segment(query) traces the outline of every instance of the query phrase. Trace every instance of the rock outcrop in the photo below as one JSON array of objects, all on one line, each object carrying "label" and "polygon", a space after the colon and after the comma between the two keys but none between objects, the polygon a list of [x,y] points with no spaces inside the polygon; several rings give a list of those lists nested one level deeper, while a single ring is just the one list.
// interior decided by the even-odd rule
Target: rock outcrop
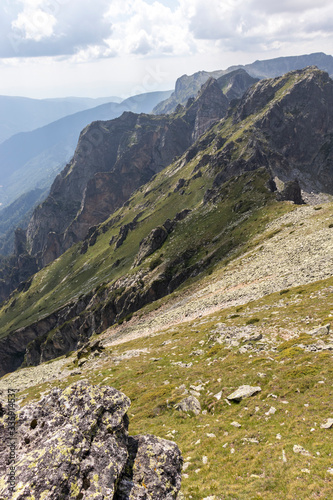
[{"label": "rock outcrop", "polygon": [[2,459],[0,465],[0,498],[12,498],[12,493],[8,481],[10,466],[15,467],[15,500],[30,498],[50,500],[74,498],[78,499],[119,500],[135,499],[168,500],[176,499],[181,485],[182,456],[176,444],[151,435],[128,436],[128,422],[127,412],[131,403],[125,395],[112,387],[102,386],[91,386],[87,382],[81,381],[70,386],[64,390],[54,389],[37,403],[27,405],[18,412],[18,420],[15,430],[16,454],[10,456],[10,448],[6,433],[10,415],[5,413],[0,430],[0,441],[2,445]]},{"label": "rock outcrop", "polygon": [[75,243],[85,238],[90,228],[102,222],[124,203],[138,187],[146,183],[154,175],[172,162],[174,158],[180,155],[214,123],[225,116],[229,103],[215,80],[210,79],[203,87],[197,98],[179,113],[167,116],[137,115],[129,112],[114,120],[106,122],[95,122],[82,131],[76,151],[72,160],[57,177],[46,200],[35,211],[30,221],[27,231],[27,243],[31,255],[37,258],[40,267],[44,267]]},{"label": "rock outcrop", "polygon": [[333,83],[328,74],[312,66],[303,70],[290,72],[282,77],[268,80],[262,80],[246,91],[240,102],[232,107],[227,114],[235,124],[248,130],[234,141],[230,140],[224,147],[219,148],[215,138],[212,143],[212,149],[217,151],[202,160],[210,164],[216,173],[212,188],[207,194],[206,201],[216,199],[221,185],[232,177],[237,176],[245,172],[265,168],[270,173],[272,178],[282,181],[286,188],[279,196],[281,200],[289,199],[298,204],[302,203],[301,190],[307,193],[322,193],[333,194],[333,112]]},{"label": "rock outcrop", "polygon": [[247,89],[257,82],[259,80],[250,76],[246,71],[242,69],[238,69],[224,75],[217,79],[217,82],[226,97],[231,101],[235,99],[239,99],[243,96]]},{"label": "rock outcrop", "polygon": [[293,201],[294,203],[299,205],[304,204],[304,201],[302,197],[301,189],[299,183],[297,179],[294,180],[286,182],[284,187],[281,191],[276,194],[277,199],[280,201]]}]

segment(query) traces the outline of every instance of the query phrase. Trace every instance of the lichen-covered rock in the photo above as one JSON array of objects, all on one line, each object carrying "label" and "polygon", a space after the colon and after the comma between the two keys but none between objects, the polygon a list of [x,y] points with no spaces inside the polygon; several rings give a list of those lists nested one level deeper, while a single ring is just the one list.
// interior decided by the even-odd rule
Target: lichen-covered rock
[{"label": "lichen-covered rock", "polygon": [[192,396],[188,396],[188,397],[184,399],[179,403],[176,405],[176,409],[180,411],[188,412],[192,412],[196,415],[199,415],[201,411],[201,407],[200,403],[196,397]]},{"label": "lichen-covered rock", "polygon": [[[128,422],[127,411],[130,406],[129,398],[112,387],[91,386],[85,380],[72,385],[64,390],[56,389],[36,403],[25,406],[19,413],[19,418],[16,428],[16,443],[15,472],[16,482],[15,493],[11,492],[7,482],[10,462],[9,447],[4,446],[0,466],[0,498],[19,500],[30,498],[55,500],[66,499],[93,499],[102,500],[117,498],[126,499],[147,498],[151,499],[176,498],[180,485],[181,454],[176,444],[150,436],[128,437]],[[6,439],[8,419],[5,414],[0,430],[0,442],[4,443]],[[117,492],[119,484],[124,485],[130,476],[133,483],[130,489],[122,487],[121,498]],[[129,472],[129,463],[134,464],[133,472]],[[142,497],[142,487],[147,495]]]},{"label": "lichen-covered rock", "polygon": [[177,498],[181,483],[181,476],[182,458],[179,450],[175,443],[162,439],[152,435],[140,435],[129,438],[129,458],[125,473],[119,485],[116,496],[117,500],[138,499],[158,499],[171,500]]}]

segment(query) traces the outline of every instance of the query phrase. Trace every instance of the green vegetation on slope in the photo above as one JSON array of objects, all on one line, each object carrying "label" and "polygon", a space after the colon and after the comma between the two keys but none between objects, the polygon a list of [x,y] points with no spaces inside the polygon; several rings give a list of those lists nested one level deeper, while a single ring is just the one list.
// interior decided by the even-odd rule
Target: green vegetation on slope
[{"label": "green vegetation on slope", "polygon": [[[68,357],[68,365],[72,373],[68,378],[29,388],[21,393],[23,404],[39,398],[40,393],[55,386],[65,387],[76,380],[86,378],[93,384],[111,385],[127,394],[133,403],[129,411],[130,434],[151,433],[177,442],[183,454],[185,465],[183,472],[182,491],[186,499],[200,500],[215,494],[217,499],[250,500],[283,498],[287,500],[302,500],[306,498],[330,498],[333,485],[331,437],[332,430],[320,427],[331,416],[331,408],[333,373],[332,368],[332,351],[305,350],[318,341],[329,343],[326,336],[314,336],[306,333],[326,321],[328,312],[333,310],[333,279],[329,279],[276,293],[240,307],[233,307],[212,315],[157,332],[153,335],[110,347],[97,358],[92,355],[77,368],[78,362],[75,355]],[[239,403],[228,403],[225,398],[243,384],[262,387],[260,393]],[[203,412],[197,416],[177,411],[174,406],[192,392],[200,402]],[[254,338],[260,333],[263,338],[249,342],[246,338],[232,338],[233,344],[222,334],[244,332]],[[309,452],[305,455],[294,451],[295,444]],[[258,318],[256,325],[248,326],[250,318]],[[23,368],[22,377],[30,373]],[[245,346],[251,347],[248,351],[240,351]]]},{"label": "green vegetation on slope", "polygon": [[[202,198],[206,187],[211,181],[209,177],[199,177],[189,182],[183,194],[173,191],[178,180],[177,173],[172,175],[171,169],[167,169],[163,174],[162,182],[157,178],[133,197],[128,206],[119,210],[113,217],[120,216],[120,220],[104,232],[102,224],[99,236],[94,246],[88,247],[87,253],[80,254],[81,244],[75,246],[34,276],[30,288],[25,292],[15,293],[3,307],[0,316],[0,334],[4,336],[13,330],[23,327],[44,317],[63,306],[68,302],[106,283],[114,282],[125,274],[134,276],[140,271],[145,275],[151,273],[170,273],[174,276],[180,271],[195,266],[197,275],[201,270],[208,272],[231,252],[239,248],[245,248],[251,237],[263,228],[269,219],[284,211],[290,209],[288,205],[278,204],[265,186],[268,178],[264,171],[251,172],[226,183],[221,190],[221,200],[216,204],[202,204]],[[192,211],[184,221],[178,223],[163,246],[141,264],[139,268],[132,269],[133,262],[139,248],[140,241],[154,228],[164,223],[168,217],[172,219],[184,206]],[[137,227],[129,233],[122,246],[116,249],[108,244],[112,237],[116,237],[121,226],[132,221],[134,213],[141,213]],[[160,262],[159,266],[154,269],[155,261]],[[104,225],[107,229],[108,221]]]}]

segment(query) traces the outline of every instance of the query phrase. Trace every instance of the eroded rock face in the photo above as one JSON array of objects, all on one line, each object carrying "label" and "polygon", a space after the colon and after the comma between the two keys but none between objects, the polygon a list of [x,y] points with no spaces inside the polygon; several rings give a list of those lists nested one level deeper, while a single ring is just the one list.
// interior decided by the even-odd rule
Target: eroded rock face
[{"label": "eroded rock face", "polygon": [[215,80],[211,79],[205,85],[193,103],[179,114],[164,116],[137,115],[133,113],[125,113],[120,117],[110,121],[92,123],[82,131],[73,159],[57,177],[52,185],[49,196],[34,212],[27,230],[27,246],[32,256],[36,256],[40,267],[44,267],[74,244],[87,236],[89,228],[102,222],[124,203],[139,186],[143,185],[180,155],[203,133],[215,122],[225,116],[229,103]]},{"label": "eroded rock face", "polygon": [[[64,390],[56,389],[36,403],[28,405],[19,412],[19,421],[17,427],[16,470],[16,485],[15,500],[22,500],[28,498],[57,500],[70,498],[81,499],[157,499],[175,499],[180,489],[182,459],[179,449],[175,443],[150,435],[129,437],[127,411],[130,406],[130,400],[122,393],[111,387],[90,386],[87,382],[82,381],[72,385]],[[12,494],[6,483],[6,475],[8,471],[9,451],[4,447],[0,468],[0,498],[11,498]],[[2,421],[6,424],[0,426],[0,441],[4,442],[6,438],[7,415]]]}]

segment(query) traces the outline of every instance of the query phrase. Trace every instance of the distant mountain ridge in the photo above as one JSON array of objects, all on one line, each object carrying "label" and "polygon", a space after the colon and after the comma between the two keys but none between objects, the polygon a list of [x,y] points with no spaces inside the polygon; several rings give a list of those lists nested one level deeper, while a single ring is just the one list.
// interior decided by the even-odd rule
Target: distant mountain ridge
[{"label": "distant mountain ridge", "polygon": [[48,189],[56,176],[73,155],[81,130],[88,124],[96,120],[107,120],[117,117],[125,111],[142,112],[149,113],[159,101],[169,96],[171,92],[154,92],[131,97],[119,103],[108,103],[67,116],[31,132],[20,133],[0,144],[0,204],[7,205],[26,192],[35,188]]},{"label": "distant mountain ridge", "polygon": [[31,131],[37,128],[44,126],[65,116],[109,102],[119,103],[121,99],[115,96],[102,98],[82,98],[76,97],[41,99],[33,99],[25,97],[7,96],[0,96],[0,144],[17,133]]},{"label": "distant mountain ridge", "polygon": [[225,70],[219,70],[211,72],[201,71],[189,76],[184,75],[177,79],[174,92],[168,99],[158,104],[153,111],[157,114],[173,112],[178,104],[185,104],[187,99],[193,97],[199,90],[202,84],[211,77],[219,79],[220,77],[228,78],[228,74],[241,70],[246,71],[251,77],[260,79],[281,76],[289,71],[302,69],[308,66],[315,66],[333,76],[333,56],[322,53],[315,53],[307,55],[282,57],[267,60],[257,61],[251,64],[231,66]]}]

